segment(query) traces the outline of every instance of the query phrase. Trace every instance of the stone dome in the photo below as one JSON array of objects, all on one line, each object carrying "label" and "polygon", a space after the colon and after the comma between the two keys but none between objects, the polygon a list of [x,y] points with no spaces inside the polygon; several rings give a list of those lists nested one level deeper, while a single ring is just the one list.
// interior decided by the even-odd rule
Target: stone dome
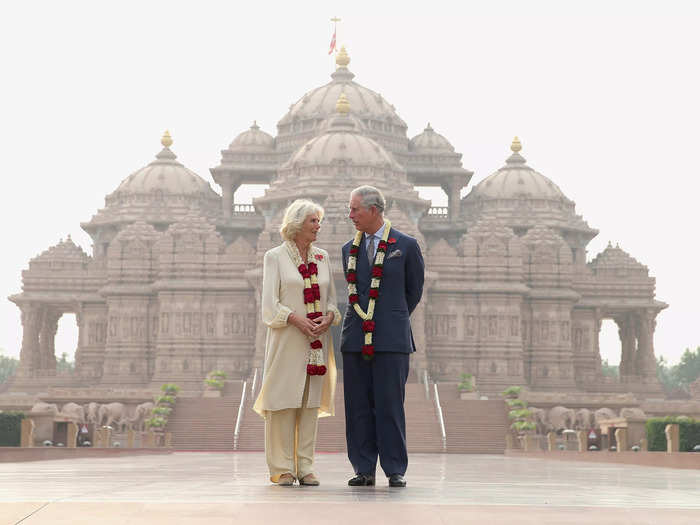
[{"label": "stone dome", "polygon": [[327,131],[304,144],[287,162],[284,167],[313,166],[326,166],[338,163],[348,163],[359,165],[383,167],[399,171],[404,171],[390,153],[385,150],[378,142],[362,134],[358,124],[347,114],[341,114],[330,119]]},{"label": "stone dome", "polygon": [[350,60],[343,46],[336,59],[337,69],[331,76],[332,81],[307,93],[291,106],[287,114],[277,123],[280,134],[284,133],[287,125],[295,121],[313,120],[323,120],[332,115],[335,111],[336,102],[342,92],[346,95],[352,108],[352,112],[361,119],[379,121],[399,127],[405,132],[406,124],[397,114],[393,105],[389,103],[379,94],[353,81],[354,75],[347,67]]},{"label": "stone dome", "polygon": [[477,184],[462,200],[462,208],[467,225],[471,226],[482,217],[500,222],[520,233],[539,224],[554,228],[560,232],[576,232],[591,240],[597,233],[597,230],[590,228],[580,215],[576,214],[574,202],[567,198],[556,184],[527,165],[525,160],[520,154],[521,144],[516,136],[511,146],[512,153],[506,161],[506,165]]},{"label": "stone dome", "polygon": [[195,173],[176,161],[176,156],[170,149],[172,140],[167,130],[161,141],[163,148],[156,156],[154,161],[133,173],[122,181],[115,191],[105,197],[105,207],[98,210],[89,222],[81,223],[81,227],[90,234],[96,247],[95,254],[106,254],[107,246],[118,232],[130,224],[140,220],[153,225],[159,232],[194,209],[214,222],[219,221],[221,216],[221,197],[213,190],[208,182]]},{"label": "stone dome", "polygon": [[207,197],[218,197],[207,181],[175,160],[176,156],[168,147],[173,144],[170,135],[166,132],[161,141],[163,148],[156,156],[156,160],[128,176],[107,199],[116,198],[122,195],[144,194],[159,191],[169,194],[178,195],[184,195],[201,194]]},{"label": "stone dome", "polygon": [[428,124],[424,131],[410,140],[410,145],[412,150],[418,153],[454,153],[454,148],[446,138],[440,134],[436,133],[429,123]]},{"label": "stone dome", "polygon": [[231,143],[228,149],[232,151],[251,152],[266,152],[274,149],[275,145],[274,138],[266,132],[262,131],[255,121],[252,126],[247,130],[239,134]]},{"label": "stone dome", "polygon": [[568,200],[559,187],[548,178],[526,165],[526,159],[520,155],[521,146],[520,142],[516,136],[511,147],[513,153],[506,161],[506,165],[476,185],[472,190],[467,198],[519,199]]}]

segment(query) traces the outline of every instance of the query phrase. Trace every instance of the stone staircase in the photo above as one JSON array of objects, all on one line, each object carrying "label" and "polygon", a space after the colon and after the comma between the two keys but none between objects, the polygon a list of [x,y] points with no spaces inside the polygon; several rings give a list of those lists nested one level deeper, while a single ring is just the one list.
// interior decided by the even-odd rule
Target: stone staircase
[{"label": "stone staircase", "polygon": [[[179,397],[167,429],[173,432],[173,448],[188,450],[234,450],[234,431],[242,389],[242,382],[227,382],[222,398],[189,398]],[[503,454],[505,449],[505,436],[508,424],[503,400],[473,401],[459,400],[455,384],[441,384],[439,390],[447,434],[447,452],[460,453],[482,453]],[[435,453],[444,451],[438,419],[433,399],[426,399],[424,386],[419,383],[407,383],[406,388],[405,412],[406,417],[408,453]],[[343,388],[340,382],[337,388],[335,402],[335,417],[321,418],[319,424],[316,450],[320,452],[342,452],[346,450]],[[240,427],[238,451],[264,451],[264,420],[251,410],[255,397],[248,386]]]},{"label": "stone staircase", "polygon": [[505,449],[505,438],[509,425],[505,402],[501,399],[477,400],[459,400],[456,384],[441,384],[438,389],[445,422],[447,441],[447,453],[456,453],[504,454]]},{"label": "stone staircase", "polygon": [[242,381],[227,381],[223,393],[223,397],[217,398],[191,397],[184,397],[178,396],[175,407],[169,419],[167,430],[172,433],[173,448],[181,450],[234,450],[234,431],[242,389]]},{"label": "stone staircase", "polygon": [[[405,404],[408,452],[442,452],[442,441],[433,401],[426,399],[423,385],[416,383],[408,383],[406,387],[406,400]],[[343,384],[339,383],[337,387],[335,401],[335,417],[320,418],[319,422],[316,451],[324,452],[346,452]],[[239,450],[256,451],[264,450],[264,421],[252,411],[252,399],[249,398],[246,402],[239,440]]]}]

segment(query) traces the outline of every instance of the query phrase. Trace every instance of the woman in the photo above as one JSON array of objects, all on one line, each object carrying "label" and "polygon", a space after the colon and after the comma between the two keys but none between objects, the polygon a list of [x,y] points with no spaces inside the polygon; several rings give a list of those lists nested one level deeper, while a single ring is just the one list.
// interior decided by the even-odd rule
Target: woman
[{"label": "woman", "polygon": [[336,381],[336,370],[329,327],[340,323],[340,315],[336,305],[336,296],[327,252],[311,244],[316,240],[324,212],[321,207],[309,200],[296,200],[286,210],[280,231],[284,242],[264,255],[262,302],[262,320],[268,326],[266,342],[264,372],[261,390],[253,409],[265,419],[265,450],[271,481],[283,486],[292,486],[297,478],[301,485],[319,486],[319,481],[313,470],[313,463],[318,417],[334,415],[334,396]]}]

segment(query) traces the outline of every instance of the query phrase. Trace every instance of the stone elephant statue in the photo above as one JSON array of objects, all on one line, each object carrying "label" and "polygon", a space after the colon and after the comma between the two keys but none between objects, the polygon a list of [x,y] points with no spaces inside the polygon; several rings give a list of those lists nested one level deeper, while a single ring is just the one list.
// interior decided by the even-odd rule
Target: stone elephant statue
[{"label": "stone elephant statue", "polygon": [[547,414],[546,410],[534,407],[528,407],[532,414],[533,419],[536,425],[536,433],[540,435],[546,435],[550,430],[551,432],[551,427],[547,418]]},{"label": "stone elephant statue", "polygon": [[561,406],[555,406],[549,410],[548,417],[549,424],[554,431],[558,432],[567,429],[572,429],[575,423],[576,417],[574,410]]},{"label": "stone elephant statue", "polygon": [[645,418],[647,417],[645,413],[641,408],[635,407],[630,408],[626,407],[621,409],[620,413],[620,417],[625,418]]},{"label": "stone elephant statue", "polygon": [[582,408],[577,411],[576,410],[575,430],[587,430],[592,428],[594,422],[593,417],[593,413],[590,409]]},{"label": "stone elephant statue", "polygon": [[86,423],[97,425],[98,421],[99,409],[99,404],[95,402],[90,402],[84,406],[84,411],[86,418]]},{"label": "stone elephant statue", "polygon": [[85,423],[85,416],[84,407],[80,405],[75,403],[70,402],[65,404],[64,404],[61,410],[61,414],[70,418],[74,421],[78,423]]},{"label": "stone elephant statue", "polygon": [[599,409],[595,410],[594,414],[594,418],[595,426],[597,427],[601,426],[598,424],[603,420],[614,419],[618,417],[616,413],[611,409],[604,407]]},{"label": "stone elephant statue", "polygon": [[38,402],[31,407],[31,412],[48,412],[54,414],[52,415],[57,415],[59,412],[57,405],[52,403]]},{"label": "stone elephant statue", "polygon": [[150,418],[152,410],[155,406],[153,402],[145,402],[136,406],[133,417],[128,419],[128,424],[130,428],[138,430],[144,430],[146,420]]},{"label": "stone elephant statue", "polygon": [[122,403],[116,402],[105,404],[99,406],[97,422],[98,426],[104,426],[123,425],[126,418],[126,412],[125,407]]}]

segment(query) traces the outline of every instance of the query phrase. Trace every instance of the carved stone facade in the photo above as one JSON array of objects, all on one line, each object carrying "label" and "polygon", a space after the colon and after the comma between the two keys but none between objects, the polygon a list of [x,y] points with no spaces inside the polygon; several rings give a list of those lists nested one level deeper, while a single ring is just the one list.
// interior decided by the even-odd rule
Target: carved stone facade
[{"label": "carved stone facade", "polygon": [[[556,184],[527,165],[516,138],[504,166],[459,197],[471,178],[451,144],[430,126],[409,141],[406,124],[382,96],[356,83],[343,48],[330,82],[303,95],[280,121],[276,138],[254,125],[223,150],[220,164],[210,171],[222,194],[215,193],[206,181],[176,161],[167,132],[155,161],[126,178],[105,200],[105,207],[81,227],[94,239],[92,256],[87,255],[68,238],[31,261],[23,276],[23,292],[10,298],[21,308],[24,331],[19,369],[11,387],[15,391],[37,391],[52,386],[96,386],[150,388],[171,381],[196,391],[209,371],[222,368],[233,378],[246,378],[262,365],[265,331],[259,320],[262,255],[281,240],[278,232],[284,208],[295,198],[313,198],[327,210],[318,244],[331,252],[341,311],[346,307],[339,247],[355,234],[346,212],[350,189],[362,184],[378,186],[387,196],[389,218],[396,227],[417,238],[424,252],[427,272],[424,299],[413,316],[414,335],[419,351],[412,357],[416,376],[455,382],[461,373],[473,373],[481,391],[496,391],[513,384],[528,385],[532,391],[571,392],[632,392],[653,397],[661,392],[655,374],[653,339],[656,316],[667,305],[655,300],[655,282],[646,268],[619,248],[610,246],[588,263],[585,248],[598,232],[588,226]],[[57,377],[53,342],[59,317],[68,312],[77,314],[79,333],[75,375]],[[611,382],[602,376],[598,336],[603,319],[613,319],[620,328],[621,382]],[[447,193],[449,206],[436,209],[418,196],[415,186],[438,186]],[[269,184],[266,193],[251,205],[236,204],[234,194],[243,184]]]}]

